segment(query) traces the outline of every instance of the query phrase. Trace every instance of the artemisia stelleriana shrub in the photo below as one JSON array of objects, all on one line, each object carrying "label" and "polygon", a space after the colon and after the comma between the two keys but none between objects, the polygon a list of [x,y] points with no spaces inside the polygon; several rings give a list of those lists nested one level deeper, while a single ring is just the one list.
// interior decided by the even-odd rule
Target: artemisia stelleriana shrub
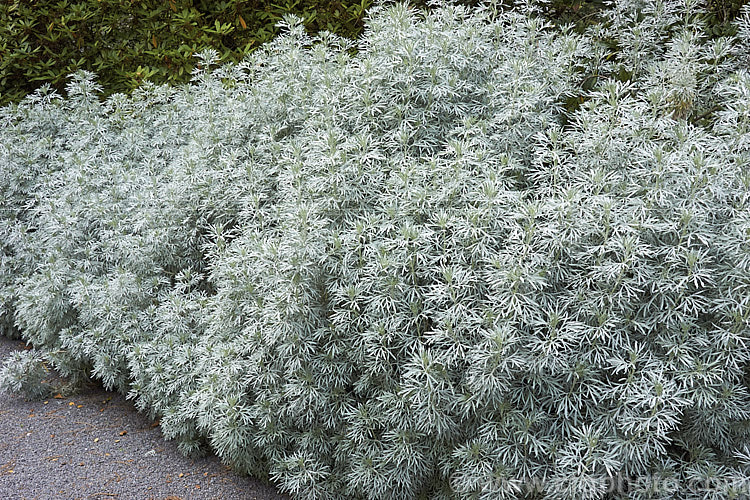
[{"label": "artemisia stelleriana shrub", "polygon": [[33,390],[49,366],[75,379],[94,378],[130,396],[139,408],[161,418],[162,431],[188,452],[209,447],[240,472],[267,476],[295,498],[682,498],[737,498],[750,492],[750,206],[750,12],[744,11],[731,38],[704,37],[701,6],[693,2],[643,0],[618,2],[586,33],[550,26],[534,14],[534,5],[515,10],[446,6],[422,15],[404,5],[375,8],[355,53],[353,43],[327,34],[310,39],[297,19],[287,18],[285,34],[237,65],[215,68],[215,54],[206,53],[190,85],[175,88],[152,86],[99,101],[94,75],[77,73],[66,100],[44,90],[0,112],[0,205],[2,325],[7,334],[20,335],[37,349],[10,359],[2,371],[5,388]]}]

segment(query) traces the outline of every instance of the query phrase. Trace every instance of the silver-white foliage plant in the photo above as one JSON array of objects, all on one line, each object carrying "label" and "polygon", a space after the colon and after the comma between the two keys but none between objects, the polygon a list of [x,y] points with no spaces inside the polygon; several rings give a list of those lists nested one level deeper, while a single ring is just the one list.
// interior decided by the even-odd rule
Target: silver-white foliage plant
[{"label": "silver-white foliage plant", "polygon": [[146,86],[129,97],[118,95],[100,103],[93,75],[77,74],[65,99],[44,91],[0,112],[1,246],[0,324],[6,333],[20,334],[44,356],[24,355],[6,364],[5,386],[18,389],[24,372],[38,376],[41,361],[72,377],[96,379],[131,396],[139,408],[161,418],[162,431],[188,453],[210,447],[239,471],[268,476],[296,498],[607,498],[720,498],[747,493],[750,470],[750,74],[750,12],[743,11],[736,36],[708,41],[702,34],[700,6],[687,1],[616,2],[606,23],[583,34],[553,27],[528,12],[443,6],[424,16],[405,5],[375,8],[354,56],[351,42],[326,34],[310,39],[297,19],[286,19],[286,34],[237,65],[215,67],[216,54],[205,53],[191,85],[178,88]]}]

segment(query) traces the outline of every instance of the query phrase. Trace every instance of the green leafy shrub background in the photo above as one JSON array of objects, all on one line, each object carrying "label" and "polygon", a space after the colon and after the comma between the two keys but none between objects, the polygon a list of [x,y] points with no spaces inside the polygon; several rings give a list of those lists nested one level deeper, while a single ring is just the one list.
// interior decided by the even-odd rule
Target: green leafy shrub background
[{"label": "green leafy shrub background", "polygon": [[[747,493],[750,470],[750,102],[750,13],[746,9],[729,37],[704,37],[706,11],[696,3],[624,1],[603,14],[605,22],[580,33],[522,10],[444,6],[424,15],[403,5],[375,9],[358,43],[326,33],[310,38],[300,20],[286,18],[284,34],[235,65],[216,66],[218,52],[205,53],[190,85],[174,87],[144,83],[131,93],[100,100],[102,88],[91,73],[77,72],[64,99],[46,89],[0,111],[0,243],[1,325],[39,350],[4,366],[4,387],[29,389],[47,365],[78,378],[92,377],[129,395],[139,408],[161,417],[162,432],[190,453],[210,447],[239,471],[269,478],[296,498],[726,498]],[[629,489],[610,489],[621,480]]]},{"label": "green leafy shrub background", "polygon": [[313,31],[326,30],[354,38],[361,32],[366,8],[370,6],[371,0],[324,1],[320,0],[286,0],[278,2],[267,0],[229,0],[217,1],[195,0],[41,0],[33,1],[3,0],[0,7],[0,104],[17,100],[47,82],[62,92],[69,75],[80,69],[97,72],[106,95],[132,90],[147,79],[159,83],[186,83],[196,62],[196,54],[205,49],[216,49],[225,61],[238,61],[247,53],[271,39],[278,31],[276,25],[285,13],[294,13],[306,19],[306,26]]}]

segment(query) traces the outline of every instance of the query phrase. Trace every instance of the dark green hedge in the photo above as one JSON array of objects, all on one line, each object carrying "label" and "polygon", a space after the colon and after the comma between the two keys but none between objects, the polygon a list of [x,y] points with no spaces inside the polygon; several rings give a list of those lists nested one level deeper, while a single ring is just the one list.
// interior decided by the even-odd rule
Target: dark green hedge
[{"label": "dark green hedge", "polygon": [[201,0],[0,0],[0,104],[19,99],[45,82],[62,91],[69,74],[81,68],[96,72],[107,94],[130,91],[146,78],[156,82],[180,83],[188,80],[195,63],[194,54],[210,47],[216,49],[225,61],[239,59],[246,53],[274,36],[277,23],[287,11],[306,19],[306,26],[312,31],[326,29],[345,36],[356,37],[361,31],[366,8],[371,5],[372,0],[225,0],[221,1]]}]

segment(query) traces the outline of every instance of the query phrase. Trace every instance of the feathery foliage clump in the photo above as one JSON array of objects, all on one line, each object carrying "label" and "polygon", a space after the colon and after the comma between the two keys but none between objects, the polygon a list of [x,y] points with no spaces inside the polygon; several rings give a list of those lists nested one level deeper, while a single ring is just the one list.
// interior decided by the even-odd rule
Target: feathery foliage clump
[{"label": "feathery foliage clump", "polygon": [[236,65],[213,68],[215,56],[207,53],[191,84],[180,88],[149,86],[99,102],[94,76],[80,72],[70,84],[66,100],[43,91],[1,113],[2,322],[38,349],[5,367],[6,386],[20,387],[20,373],[39,374],[35,361],[74,377],[93,377],[133,398],[139,408],[161,418],[162,432],[190,453],[209,447],[239,471],[267,477],[297,498],[721,498],[748,493],[750,470],[750,79],[750,12],[744,11],[734,36],[709,40],[700,37],[703,9],[694,2],[667,1],[618,2],[605,23],[583,34],[552,26],[525,12],[445,6],[423,15],[403,5],[374,9],[355,56],[348,41],[326,33],[311,39],[297,20],[287,19],[286,34]]}]

